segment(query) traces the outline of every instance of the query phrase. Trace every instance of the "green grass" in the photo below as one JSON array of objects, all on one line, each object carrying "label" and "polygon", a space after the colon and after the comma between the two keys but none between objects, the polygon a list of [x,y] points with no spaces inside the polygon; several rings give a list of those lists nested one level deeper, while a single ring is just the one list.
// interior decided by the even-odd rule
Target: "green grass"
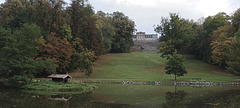
[{"label": "green grass", "polygon": [[[161,58],[159,53],[134,52],[135,53],[113,54],[109,54],[101,56],[100,57],[100,61],[97,61],[94,72],[89,78],[98,80],[117,81],[173,81],[174,77],[174,75],[169,75],[165,74],[165,70],[164,69],[166,61],[166,59]],[[219,82],[229,82],[234,81],[240,77],[232,75],[228,73],[227,73],[215,66],[210,65],[199,60],[194,59],[194,57],[190,55],[184,55],[186,59],[185,63],[184,64],[188,72],[188,73],[181,77],[177,77],[178,82],[179,81],[191,81],[193,77],[194,78],[202,78],[202,81]],[[82,77],[75,76],[76,81],[79,78],[84,78]]]},{"label": "green grass", "polygon": [[35,82],[22,86],[21,88],[26,90],[41,91],[45,91],[62,92],[82,92],[94,90],[97,87],[92,85],[86,84],[70,82],[65,84],[64,83],[49,81],[41,81],[39,82]]}]

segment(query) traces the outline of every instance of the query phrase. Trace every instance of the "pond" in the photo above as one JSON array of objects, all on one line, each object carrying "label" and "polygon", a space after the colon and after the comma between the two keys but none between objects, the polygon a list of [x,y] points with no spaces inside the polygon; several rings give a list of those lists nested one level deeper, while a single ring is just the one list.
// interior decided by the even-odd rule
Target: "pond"
[{"label": "pond", "polygon": [[191,108],[202,107],[206,108],[219,107],[227,107],[236,108],[240,107],[240,87],[212,86],[207,87],[195,86],[166,86],[144,85],[131,85],[109,84],[98,84],[98,89],[92,92],[84,93],[53,94],[45,93],[38,93],[34,92],[24,91],[9,89],[0,89],[0,108],[55,108],[133,108],[137,107],[144,108],[182,108],[187,107]]}]

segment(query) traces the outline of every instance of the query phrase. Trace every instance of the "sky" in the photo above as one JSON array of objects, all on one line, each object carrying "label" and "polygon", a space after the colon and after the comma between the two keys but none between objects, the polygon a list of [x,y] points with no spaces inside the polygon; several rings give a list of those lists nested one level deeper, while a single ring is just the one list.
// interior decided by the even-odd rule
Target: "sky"
[{"label": "sky", "polygon": [[[161,18],[164,17],[169,17],[169,13],[177,13],[183,18],[188,19],[192,19],[195,21],[202,17],[212,16],[215,15],[220,12],[224,12],[230,15],[239,8],[240,8],[240,0],[88,0],[88,1],[93,7],[95,12],[99,11],[100,10],[106,13],[110,13],[115,12],[117,11],[122,12],[132,20],[134,21],[136,26],[137,32],[146,32],[147,34],[151,34],[155,33],[154,30],[154,26],[160,24]],[[71,4],[70,0],[63,0]],[[2,3],[6,0],[0,0],[0,3]]]}]

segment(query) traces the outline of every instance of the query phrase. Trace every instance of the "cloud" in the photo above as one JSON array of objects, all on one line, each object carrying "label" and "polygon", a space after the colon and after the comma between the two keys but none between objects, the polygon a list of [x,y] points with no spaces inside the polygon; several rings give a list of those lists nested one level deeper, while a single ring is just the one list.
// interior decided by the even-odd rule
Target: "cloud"
[{"label": "cloud", "polygon": [[131,19],[135,21],[137,29],[140,31],[144,31],[152,33],[154,33],[153,28],[154,30],[153,25],[156,25],[160,23],[162,17],[168,17],[170,12],[171,13],[179,13],[179,15],[183,18],[188,19],[192,19],[196,21],[200,18],[203,17],[211,16],[216,14],[219,12],[225,12],[228,14],[232,13],[232,12],[237,9],[233,9],[231,4],[236,4],[236,2],[240,3],[239,0],[92,0],[90,1],[97,12],[97,10],[100,10],[110,13],[116,11],[121,11]]},{"label": "cloud", "polygon": [[110,3],[114,3],[119,5],[132,6],[144,6],[145,7],[156,6],[157,2],[157,0],[102,0],[105,2]]},{"label": "cloud", "polygon": [[206,17],[210,15],[214,15],[218,13],[219,12],[225,12],[229,14],[232,12],[233,12],[233,10],[230,6],[230,5],[229,1],[231,0],[200,0],[197,4],[196,7],[198,11],[202,12],[204,17]]}]

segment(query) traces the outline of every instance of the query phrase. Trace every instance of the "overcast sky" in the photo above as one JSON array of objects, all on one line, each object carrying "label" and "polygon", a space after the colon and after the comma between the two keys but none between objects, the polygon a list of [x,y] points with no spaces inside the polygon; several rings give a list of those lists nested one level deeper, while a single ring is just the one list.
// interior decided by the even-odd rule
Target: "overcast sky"
[{"label": "overcast sky", "polygon": [[[117,11],[123,12],[124,14],[134,21],[135,21],[137,31],[142,31],[148,33],[155,33],[154,31],[154,27],[152,26],[159,24],[161,20],[161,17],[168,17],[170,12],[171,13],[179,13],[179,15],[183,18],[188,19],[192,19],[196,21],[200,18],[203,17],[211,16],[216,14],[219,12],[226,12],[227,14],[231,14],[240,7],[240,0],[89,0],[89,2],[94,8],[95,12],[102,10],[103,12],[110,13]],[[70,3],[71,0],[63,0],[65,1],[69,3]],[[0,0],[1,4],[4,0]]]}]

